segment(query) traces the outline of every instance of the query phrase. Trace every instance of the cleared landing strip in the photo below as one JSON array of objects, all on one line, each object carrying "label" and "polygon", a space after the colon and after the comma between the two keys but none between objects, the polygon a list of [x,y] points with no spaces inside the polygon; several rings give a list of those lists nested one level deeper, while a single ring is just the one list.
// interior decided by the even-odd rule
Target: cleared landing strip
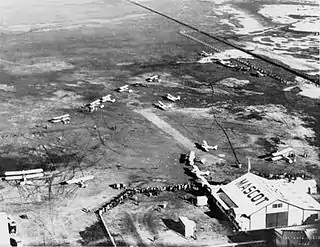
[{"label": "cleared landing strip", "polygon": [[133,110],[136,112],[140,114],[155,125],[164,132],[174,138],[180,145],[184,147],[184,148],[187,153],[192,150],[195,151],[196,157],[199,158],[205,158],[207,163],[221,163],[225,161],[225,160],[214,155],[208,153],[204,153],[203,151],[196,149],[195,144],[195,143],[191,141],[191,140],[184,136],[170,125],[154,113],[153,113],[152,109],[148,108],[147,109],[143,109]]}]

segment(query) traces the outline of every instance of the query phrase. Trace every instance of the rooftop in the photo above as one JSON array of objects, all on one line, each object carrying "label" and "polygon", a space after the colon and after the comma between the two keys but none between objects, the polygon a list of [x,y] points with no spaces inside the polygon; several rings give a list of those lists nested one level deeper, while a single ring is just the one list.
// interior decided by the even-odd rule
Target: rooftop
[{"label": "rooftop", "polygon": [[9,236],[8,221],[6,213],[2,212],[0,212],[0,242],[0,246],[10,246]]},{"label": "rooftop", "polygon": [[[316,210],[320,210],[320,204],[310,195],[297,189],[298,184],[290,183],[286,183],[282,181],[272,180],[268,180],[266,179],[251,173],[247,173],[226,185],[221,186],[219,190],[224,192],[236,206],[234,209],[236,214],[243,214],[250,215],[265,207],[274,201],[279,200],[303,209]],[[256,190],[255,194],[249,195]],[[255,196],[257,197],[253,200],[252,200]]]}]

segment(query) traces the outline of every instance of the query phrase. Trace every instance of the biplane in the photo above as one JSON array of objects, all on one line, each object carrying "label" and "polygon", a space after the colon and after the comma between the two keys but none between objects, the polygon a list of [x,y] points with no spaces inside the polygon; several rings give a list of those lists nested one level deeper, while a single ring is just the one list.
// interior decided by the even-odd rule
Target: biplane
[{"label": "biplane", "polygon": [[95,110],[104,108],[104,105],[101,103],[109,102],[113,102],[111,103],[115,102],[115,99],[111,99],[111,95],[109,94],[107,95],[102,97],[84,106],[89,110],[89,112],[97,111]]},{"label": "biplane", "polygon": [[203,140],[203,144],[202,142],[201,147],[204,151],[209,152],[209,150],[217,150],[218,146],[218,145],[213,146],[209,146],[206,140]]},{"label": "biplane", "polygon": [[213,56],[213,54],[212,53],[208,53],[204,51],[201,51],[200,54],[200,56],[206,57]]},{"label": "biplane", "polygon": [[11,181],[13,180],[20,181],[20,185],[33,185],[33,182],[31,181],[27,181],[30,179],[40,178],[44,177],[43,169],[39,168],[40,169],[23,170],[19,171],[8,171],[4,173],[5,177],[3,179],[7,181]]},{"label": "biplane", "polygon": [[130,93],[134,91],[130,89],[129,90],[129,85],[125,85],[123,86],[118,88],[117,91],[120,92],[126,92]]},{"label": "biplane", "polygon": [[270,155],[272,156],[271,159],[273,161],[277,161],[283,159],[287,161],[287,162],[291,164],[295,162],[296,160],[296,155],[293,149],[289,147],[279,151],[275,152]]},{"label": "biplane", "polygon": [[88,185],[84,182],[86,181],[94,179],[94,176],[90,175],[88,176],[86,176],[74,179],[68,180],[64,182],[60,183],[62,184],[66,184],[70,185],[71,184],[75,184],[79,186],[81,188],[86,188],[87,186]]},{"label": "biplane", "polygon": [[51,118],[53,119],[47,120],[52,123],[57,123],[62,122],[64,124],[70,123],[70,116],[69,114],[66,114],[59,116]]},{"label": "biplane", "polygon": [[99,103],[101,102],[100,101],[96,103],[93,103],[97,101],[95,101],[91,103],[90,103],[85,106],[85,108],[87,108],[89,112],[92,112],[98,110],[96,109],[100,109],[104,108],[104,105]]},{"label": "biplane", "polygon": [[154,75],[149,77],[145,80],[148,82],[160,82],[161,80],[160,79],[160,75]]},{"label": "biplane", "polygon": [[203,172],[205,171],[200,171],[200,169],[195,165],[193,165],[193,169],[190,171],[198,177],[199,176],[204,176],[202,175],[208,176],[210,175],[210,171],[207,171]]},{"label": "biplane", "polygon": [[181,97],[179,96],[176,97],[168,93],[165,97],[166,99],[171,101],[174,102],[181,99]]},{"label": "biplane", "polygon": [[167,110],[171,107],[169,105],[165,105],[163,102],[159,101],[157,102],[159,103],[154,103],[154,107],[155,106],[161,109],[166,111]]},{"label": "biplane", "polygon": [[108,95],[101,97],[100,100],[101,103],[110,102],[114,103],[115,101],[115,99],[111,99],[111,95],[109,93]]}]

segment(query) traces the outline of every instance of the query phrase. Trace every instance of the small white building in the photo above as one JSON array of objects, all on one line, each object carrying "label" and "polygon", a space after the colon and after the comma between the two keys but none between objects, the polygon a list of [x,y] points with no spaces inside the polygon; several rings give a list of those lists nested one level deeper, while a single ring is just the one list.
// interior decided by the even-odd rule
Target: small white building
[{"label": "small white building", "polygon": [[197,196],[196,199],[196,205],[199,207],[207,206],[208,200],[207,196]]},{"label": "small white building", "polygon": [[194,221],[190,220],[186,217],[182,216],[179,217],[179,222],[183,230],[182,234],[187,238],[193,236],[194,236],[195,229],[196,227],[196,223]]},{"label": "small white building", "polygon": [[295,185],[274,180],[268,180],[251,173],[247,173],[226,185],[219,186],[212,193],[217,205],[233,222],[238,229],[244,231],[298,225],[302,225],[307,219],[320,219],[320,204],[305,191],[299,191]]},{"label": "small white building", "polygon": [[9,223],[8,220],[6,213],[2,212],[0,212],[0,246],[11,246],[10,243],[9,229],[8,224]]}]

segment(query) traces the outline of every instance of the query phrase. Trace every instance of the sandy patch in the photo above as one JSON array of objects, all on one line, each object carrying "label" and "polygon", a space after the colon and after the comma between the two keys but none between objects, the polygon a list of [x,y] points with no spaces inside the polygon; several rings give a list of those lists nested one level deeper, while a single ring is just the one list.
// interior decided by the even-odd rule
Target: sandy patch
[{"label": "sandy patch", "polygon": [[146,15],[147,14],[136,14],[132,15],[128,15],[120,18],[104,19],[98,19],[100,18],[80,21],[73,23],[64,24],[58,23],[33,24],[19,25],[13,25],[5,27],[2,27],[5,31],[10,32],[45,32],[54,31],[65,30],[69,30],[88,27],[94,28],[95,27],[100,27],[107,24],[111,23],[116,24],[114,23],[120,22],[131,19],[140,18]]},{"label": "sandy patch", "polygon": [[218,84],[227,86],[228,87],[234,88],[235,87],[244,86],[250,83],[250,81],[248,80],[241,80],[234,78],[226,78],[226,79],[219,81]]},{"label": "sandy patch", "polygon": [[4,60],[0,60],[0,64],[3,66],[5,71],[14,75],[22,75],[35,74],[39,74],[47,72],[52,72],[65,70],[74,68],[74,66],[62,60],[60,60],[56,58],[50,57],[46,57],[48,58],[34,58],[29,60],[25,59],[18,63],[14,63],[9,61]]},{"label": "sandy patch", "polygon": [[[251,106],[244,108],[240,107],[241,110],[238,114],[238,116],[247,116],[244,121],[248,124],[252,125],[252,128],[263,129],[265,134],[265,138],[273,137],[281,132],[281,138],[284,143],[286,143],[279,148],[292,147],[297,151],[297,154],[302,155],[306,150],[309,154],[308,159],[309,162],[318,163],[319,161],[318,157],[319,149],[311,145],[310,144],[307,139],[311,139],[315,138],[315,131],[311,128],[305,127],[306,125],[305,121],[302,120],[303,117],[311,117],[306,115],[305,116],[295,112],[288,112],[284,106],[280,105],[261,105]],[[252,114],[262,117],[260,120],[246,118]]]},{"label": "sandy patch", "polygon": [[[253,38],[253,42],[246,42],[247,48],[252,50],[258,54],[265,55],[273,59],[280,61],[297,70],[303,70],[315,73],[318,73],[320,65],[319,60],[319,43],[320,37],[312,34],[308,34],[302,37],[297,38],[285,36],[287,37],[278,37],[284,35],[275,33],[269,36],[261,36]],[[270,19],[275,23],[290,24],[289,29],[296,31],[307,32],[315,32],[319,33],[320,19],[318,6],[286,4],[276,4],[274,5],[263,5],[259,11],[260,14]],[[308,58],[295,57],[299,54],[304,56],[308,55]],[[309,54],[311,50],[316,52]]]},{"label": "sandy patch", "polygon": [[276,122],[280,123],[285,125],[285,126],[292,136],[297,136],[303,138],[308,137],[312,139],[315,135],[314,131],[310,128],[303,127],[304,123],[298,114],[292,113],[289,114],[284,106],[278,105],[268,104],[270,105],[258,105],[245,107],[241,115],[254,112],[262,116],[264,120]]},{"label": "sandy patch", "polygon": [[119,17],[112,12],[106,13],[106,9],[116,12],[117,10],[113,3],[104,3],[100,1],[81,0],[77,1],[73,0],[68,0],[64,1],[58,0],[54,1],[50,0],[37,1],[33,0],[27,0],[23,1],[19,0],[14,0],[10,1],[1,1],[0,6],[1,29],[14,32],[28,32],[33,31],[37,32],[67,29],[71,29],[83,27],[97,27],[109,24],[109,23],[120,22],[127,19],[140,18],[147,13],[139,14],[126,14]]},{"label": "sandy patch", "polygon": [[225,24],[228,25],[233,28],[233,31],[238,34],[246,34],[257,31],[261,31],[261,30],[266,28],[259,21],[249,14],[230,5],[224,5],[216,8],[214,12],[221,16],[226,15],[229,17],[226,19],[221,19],[221,24]]},{"label": "sandy patch", "polygon": [[0,84],[0,90],[2,90],[8,92],[15,92],[15,87],[13,86],[9,86],[6,84]]},{"label": "sandy patch", "polygon": [[233,58],[239,58],[252,59],[253,57],[249,55],[248,54],[236,49],[230,49],[222,52],[217,52],[212,55],[213,56],[204,57],[199,60],[198,59],[198,63],[210,63],[214,62],[211,60],[215,59],[219,59],[226,60]]},{"label": "sandy patch", "polygon": [[240,91],[240,92],[246,95],[263,95],[264,93],[263,92],[259,92],[253,91],[243,89],[241,90]]},{"label": "sandy patch", "polygon": [[[271,19],[274,22],[284,24],[293,24],[290,29],[297,31],[312,32],[319,32],[320,18],[318,14],[319,12],[319,6],[302,5],[282,4],[277,4],[275,5],[264,5],[259,11],[259,13],[266,17]],[[299,19],[294,18],[296,15]],[[302,20],[298,20],[301,18],[303,18]]]},{"label": "sandy patch", "polygon": [[[311,47],[318,48],[319,46],[320,37],[318,36],[311,35],[307,35],[303,37],[296,38],[292,37],[289,38],[285,37],[279,37],[275,35],[271,35],[267,36],[258,36],[253,38],[253,42],[258,42],[259,47],[262,47],[267,48],[270,50],[276,50],[277,53],[282,53],[287,52],[288,49],[292,48],[307,49]],[[301,54],[305,52],[299,50],[295,50],[295,53]],[[319,58],[319,54],[315,54],[318,56]]]},{"label": "sandy patch", "polygon": [[61,77],[60,80],[75,81],[77,81],[77,85],[81,85],[87,83],[97,85],[102,85],[107,88],[113,88],[113,87],[109,81],[113,79],[113,77],[104,77],[99,74],[104,72],[102,71],[96,71],[83,68],[79,70],[78,70],[67,76],[67,78]]},{"label": "sandy patch", "polygon": [[65,85],[71,87],[79,87],[84,84],[86,83],[83,83],[85,82],[79,81],[75,84],[66,83]]},{"label": "sandy patch", "polygon": [[123,62],[115,64],[118,66],[123,66],[132,65],[135,63],[133,62]]},{"label": "sandy patch", "polygon": [[57,107],[59,106],[64,108],[69,109],[79,106],[80,106],[84,103],[79,99],[82,99],[84,97],[75,93],[63,90],[59,90],[55,92],[54,91],[54,96],[46,99],[47,101],[51,101],[54,106],[51,107]]},{"label": "sandy patch", "polygon": [[212,110],[211,106],[206,108],[175,108],[170,111],[172,111],[185,114],[192,118],[212,118],[213,116],[211,112]]},{"label": "sandy patch", "polygon": [[283,91],[290,91],[295,88],[298,87],[302,91],[296,94],[301,95],[307,97],[316,99],[320,99],[320,86],[318,86],[314,84],[312,84],[302,78],[296,77],[295,84],[295,85],[288,87],[283,89]]},{"label": "sandy patch", "polygon": [[262,48],[260,44],[249,42],[245,42],[246,46],[247,44],[247,49],[249,49],[253,51],[253,52],[257,54],[264,55],[275,60],[281,61],[283,63],[294,69],[308,71],[308,70],[317,71],[319,70],[319,65],[320,65],[319,61],[315,60],[299,58],[286,54],[278,54],[265,48]]}]

